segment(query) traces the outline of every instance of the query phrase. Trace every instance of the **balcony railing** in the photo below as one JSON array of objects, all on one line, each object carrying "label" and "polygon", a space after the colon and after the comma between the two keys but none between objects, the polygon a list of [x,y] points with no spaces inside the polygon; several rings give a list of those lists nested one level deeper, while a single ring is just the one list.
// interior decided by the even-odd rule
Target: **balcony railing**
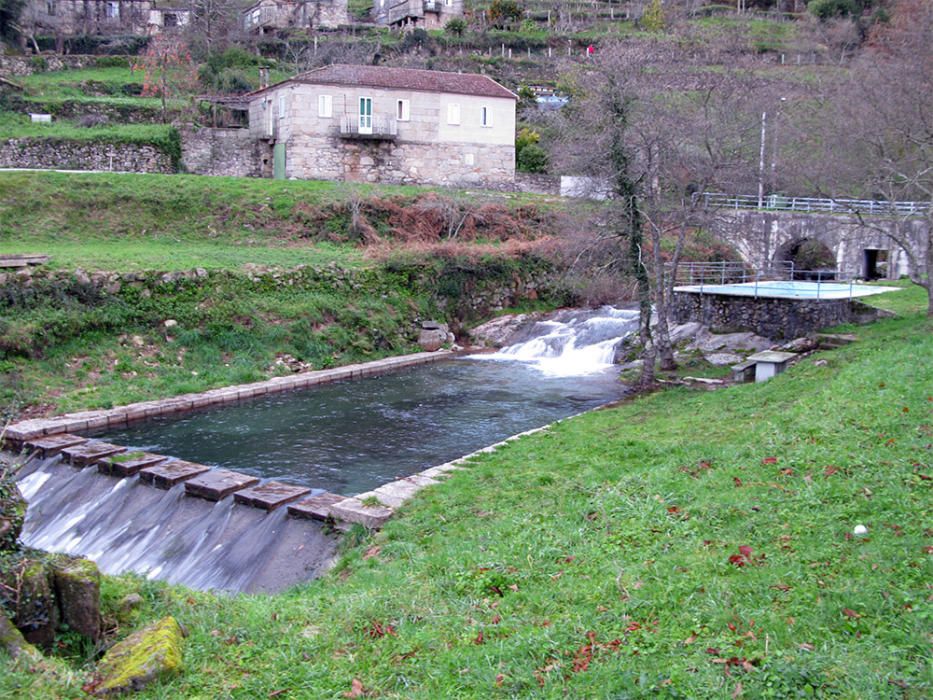
[{"label": "balcony railing", "polygon": [[395,140],[398,136],[398,124],[395,118],[379,115],[372,116],[369,127],[361,125],[360,116],[351,114],[342,116],[340,124],[340,134],[342,138],[366,140]]}]

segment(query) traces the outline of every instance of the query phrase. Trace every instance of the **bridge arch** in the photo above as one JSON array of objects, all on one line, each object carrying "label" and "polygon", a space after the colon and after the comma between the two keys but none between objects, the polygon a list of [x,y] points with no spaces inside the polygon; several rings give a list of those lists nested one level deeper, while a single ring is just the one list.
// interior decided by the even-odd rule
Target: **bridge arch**
[{"label": "bridge arch", "polygon": [[804,237],[796,236],[786,240],[778,246],[774,253],[773,262],[778,263],[792,263],[796,278],[802,279],[820,275],[821,271],[833,270],[837,268],[837,257],[831,245],[839,246],[837,241],[826,241],[819,237]]}]

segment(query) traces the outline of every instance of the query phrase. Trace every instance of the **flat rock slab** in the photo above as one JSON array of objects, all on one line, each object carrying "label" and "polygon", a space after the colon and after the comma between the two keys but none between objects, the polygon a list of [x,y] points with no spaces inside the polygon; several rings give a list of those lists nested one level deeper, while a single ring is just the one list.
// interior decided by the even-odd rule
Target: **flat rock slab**
[{"label": "flat rock slab", "polygon": [[783,364],[798,356],[796,353],[773,351],[764,351],[753,354],[746,359],[756,362],[760,362],[776,364]]},{"label": "flat rock slab", "polygon": [[97,464],[99,472],[110,476],[125,477],[133,476],[141,470],[165,462],[169,457],[143,452],[130,452],[111,456],[98,460]]},{"label": "flat rock slab", "polygon": [[185,482],[185,490],[187,495],[195,496],[214,501],[218,501],[235,492],[259,484],[259,478],[225,469],[212,469]]},{"label": "flat rock slab", "polygon": [[164,462],[154,466],[141,469],[138,473],[141,480],[159,488],[168,489],[177,484],[203,474],[211,469],[207,466],[182,460],[173,460]]},{"label": "flat rock slab", "polygon": [[269,481],[263,484],[243,489],[234,494],[235,502],[271,511],[282,505],[295,500],[311,492],[310,488],[273,481]]},{"label": "flat rock slab", "polygon": [[99,441],[89,441],[82,444],[62,449],[61,452],[64,461],[76,467],[82,467],[92,464],[105,457],[125,452],[128,448]]},{"label": "flat rock slab", "polygon": [[324,492],[288,506],[288,511],[289,515],[300,518],[320,520],[325,521],[330,518],[330,510],[333,505],[347,499],[342,495]]},{"label": "flat rock slab", "polygon": [[394,514],[394,510],[384,505],[366,505],[362,500],[373,494],[362,494],[358,497],[344,499],[330,508],[331,517],[350,523],[358,523],[370,529],[378,529]]},{"label": "flat rock slab", "polygon": [[88,438],[66,433],[58,434],[26,441],[25,444],[27,448],[39,451],[39,456],[43,458],[47,458],[57,454],[66,448],[77,446],[88,442]]}]

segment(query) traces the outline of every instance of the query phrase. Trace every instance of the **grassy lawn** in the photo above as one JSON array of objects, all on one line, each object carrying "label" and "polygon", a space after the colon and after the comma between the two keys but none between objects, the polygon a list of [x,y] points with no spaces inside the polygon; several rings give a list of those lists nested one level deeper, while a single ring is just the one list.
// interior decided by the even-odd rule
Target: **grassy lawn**
[{"label": "grassy lawn", "polygon": [[[371,697],[755,697],[921,698],[930,696],[929,634],[931,422],[933,364],[917,361],[933,354],[933,327],[922,314],[924,296],[915,288],[895,294],[906,315],[858,329],[859,343],[805,360],[766,384],[738,386],[715,392],[674,389],[576,418],[472,460],[467,468],[421,494],[378,534],[357,533],[333,574],[282,595],[220,597],[129,577],[107,578],[103,590],[112,622],[121,596],[138,589],[146,602],[134,618],[121,617],[120,636],[149,619],[172,613],[188,627],[184,674],[141,693],[144,698]],[[79,697],[88,667],[79,654],[38,669],[6,662],[0,696]],[[858,523],[869,528],[864,538],[850,534]]]}]

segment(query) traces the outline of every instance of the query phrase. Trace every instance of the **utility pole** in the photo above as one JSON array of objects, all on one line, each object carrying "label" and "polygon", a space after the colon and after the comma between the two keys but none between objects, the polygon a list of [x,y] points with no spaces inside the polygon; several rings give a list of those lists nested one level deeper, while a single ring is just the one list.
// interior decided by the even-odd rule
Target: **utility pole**
[{"label": "utility pole", "polygon": [[758,189],[758,209],[762,209],[764,200],[764,181],[765,159],[766,129],[767,112],[763,111],[761,117],[761,128],[760,143],[759,166]]}]

